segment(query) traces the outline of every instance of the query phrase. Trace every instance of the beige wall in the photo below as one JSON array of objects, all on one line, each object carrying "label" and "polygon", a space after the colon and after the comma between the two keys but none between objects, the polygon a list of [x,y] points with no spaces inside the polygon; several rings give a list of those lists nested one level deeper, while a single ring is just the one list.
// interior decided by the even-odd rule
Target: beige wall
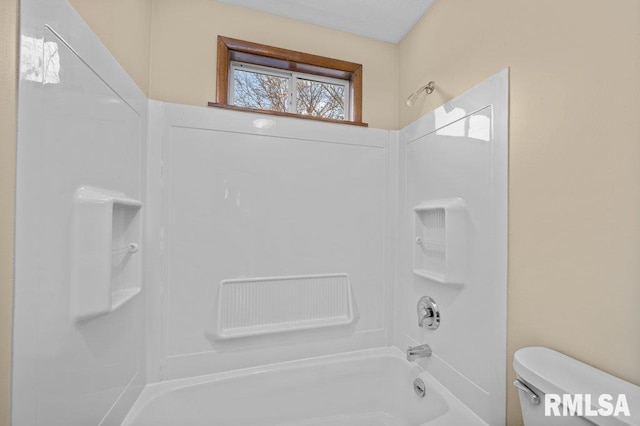
[{"label": "beige wall", "polygon": [[151,9],[152,0],[69,0],[69,2],[78,12],[122,66],[125,70],[134,80],[144,93],[148,95],[149,91],[150,41]]},{"label": "beige wall", "polygon": [[373,127],[397,129],[397,109],[394,104],[397,97],[397,45],[378,41],[242,8],[223,4],[210,0],[153,0],[152,44],[150,90],[150,98],[163,101],[202,106],[215,99],[216,63],[216,36],[221,35],[359,63],[363,64],[363,119]]},{"label": "beige wall", "polygon": [[373,127],[397,129],[397,121],[397,45],[375,40],[221,3],[211,0],[111,0],[107,1],[85,0],[68,0],[150,99],[200,106],[215,100],[216,62],[216,37],[222,35],[363,64],[363,119]]},{"label": "beige wall", "polygon": [[[640,3],[636,0],[589,1],[439,0],[400,44],[399,98],[400,125],[404,125],[505,67],[511,67],[509,249],[508,319],[509,373],[512,378],[512,352],[524,346],[545,345],[640,385],[640,206]],[[412,109],[403,105],[404,97],[432,78],[439,89]],[[516,392],[509,386],[508,411],[509,426],[521,423]]]},{"label": "beige wall", "polygon": [[11,359],[11,351],[13,303],[13,248],[14,226],[15,174],[16,126],[17,52],[17,34],[18,0],[1,0],[0,5],[0,72],[0,235],[0,426],[9,426]]}]

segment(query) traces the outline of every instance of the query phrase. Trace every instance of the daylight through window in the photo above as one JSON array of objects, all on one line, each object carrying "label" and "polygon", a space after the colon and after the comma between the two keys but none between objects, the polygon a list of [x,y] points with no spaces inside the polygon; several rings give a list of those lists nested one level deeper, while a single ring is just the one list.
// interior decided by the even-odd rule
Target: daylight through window
[{"label": "daylight through window", "polygon": [[300,73],[284,72],[275,69],[247,64],[232,62],[230,73],[230,105],[256,109],[293,113],[303,115],[341,120],[345,120],[348,115],[348,107],[349,81]]},{"label": "daylight through window", "polygon": [[366,126],[362,121],[362,65],[355,63],[218,36],[216,102],[209,102],[210,106],[228,108],[326,121],[338,122]]}]

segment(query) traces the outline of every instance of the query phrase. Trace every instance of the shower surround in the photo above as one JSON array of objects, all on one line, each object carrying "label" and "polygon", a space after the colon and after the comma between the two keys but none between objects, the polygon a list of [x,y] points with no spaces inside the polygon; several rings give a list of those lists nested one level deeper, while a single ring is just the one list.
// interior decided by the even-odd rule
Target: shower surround
[{"label": "shower surround", "polygon": [[[137,425],[162,416],[164,408],[183,407],[182,420],[194,425],[216,420],[206,407],[185,404],[184,394],[232,409],[235,388],[255,379],[255,395],[271,395],[275,404],[292,415],[271,412],[256,399],[254,408],[277,424],[341,424],[346,420],[387,424],[455,424],[454,418],[503,425],[506,381],[506,255],[508,71],[503,71],[398,132],[274,117],[266,128],[263,115],[148,101],[65,0],[23,0],[21,14],[22,69],[19,92],[13,425],[74,425]],[[416,304],[423,295],[434,298],[442,315],[437,331],[418,327]],[[434,355],[409,364],[398,350],[424,343],[431,345]],[[224,424],[251,424],[245,407],[237,407],[238,413],[219,411]],[[335,391],[344,384],[359,389],[388,385],[403,397],[370,389],[358,396]],[[430,398],[414,400],[413,379],[424,379]],[[304,397],[299,390],[322,378],[322,387]],[[292,392],[301,399],[288,409],[284,401]]]}]

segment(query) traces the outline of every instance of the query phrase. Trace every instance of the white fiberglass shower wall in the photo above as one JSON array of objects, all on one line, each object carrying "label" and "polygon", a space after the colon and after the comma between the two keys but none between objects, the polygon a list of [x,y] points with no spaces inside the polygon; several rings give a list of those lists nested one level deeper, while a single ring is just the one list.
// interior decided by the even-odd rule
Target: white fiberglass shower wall
[{"label": "white fiberglass shower wall", "polygon": [[146,383],[145,323],[146,319],[143,216],[146,193],[145,186],[147,99],[70,6],[60,1],[22,1],[21,6],[21,50],[17,168],[15,294],[12,418],[13,425],[78,425],[117,424]]},{"label": "white fiberglass shower wall", "polygon": [[[433,357],[417,361],[489,424],[503,424],[505,420],[504,401],[506,397],[506,326],[507,240],[508,70],[505,69],[400,131],[399,160],[401,174],[399,206],[399,256],[396,292],[396,344],[402,348],[428,342],[434,351]],[[417,325],[416,303],[423,296],[430,296],[440,308],[441,322],[439,329],[431,330]]]},{"label": "white fiberglass shower wall", "polygon": [[[435,418],[462,401],[490,425],[504,422],[506,355],[506,148],[507,72],[503,72],[399,132],[162,103],[147,100],[65,0],[22,0],[21,21],[22,54],[20,92],[17,193],[15,339],[13,401],[14,426],[55,426],[120,425],[145,385],[247,368],[324,356],[342,360],[335,369],[322,361],[309,361],[358,389],[375,365],[388,366],[403,377],[393,386],[414,397],[406,377],[422,373],[430,389],[445,389],[429,416]],[[435,298],[441,309],[442,326],[425,332],[417,326],[416,301],[425,294]],[[433,346],[433,358],[410,365],[396,349],[425,342]],[[267,395],[279,387],[276,377],[297,377],[275,368],[262,389]],[[361,363],[356,351],[372,349],[359,376],[348,371]],[[463,408],[450,418],[476,418]],[[413,414],[424,411],[420,401],[411,401]],[[456,240],[456,249],[445,249]]]},{"label": "white fiberglass shower wall", "polygon": [[[393,250],[389,237],[390,176],[389,131],[286,119],[268,120],[273,127],[263,128],[260,115],[152,102],[150,111],[151,145],[155,148],[150,161],[151,172],[160,177],[149,195],[158,202],[150,212],[150,234],[160,236],[162,249],[155,260],[159,273],[158,286],[149,289],[157,303],[152,304],[157,318],[163,318],[150,337],[155,357],[162,365],[154,373],[165,379],[205,374],[269,363],[387,345],[390,340],[389,318],[391,310],[389,281],[393,273],[389,253]],[[218,316],[221,310],[233,303],[244,303],[246,308],[228,309],[227,329]],[[226,283],[233,284],[240,300],[223,291]],[[309,298],[324,300],[332,306],[309,305]],[[252,286],[265,289],[263,293],[251,293]],[[247,309],[254,317],[242,318]]]}]

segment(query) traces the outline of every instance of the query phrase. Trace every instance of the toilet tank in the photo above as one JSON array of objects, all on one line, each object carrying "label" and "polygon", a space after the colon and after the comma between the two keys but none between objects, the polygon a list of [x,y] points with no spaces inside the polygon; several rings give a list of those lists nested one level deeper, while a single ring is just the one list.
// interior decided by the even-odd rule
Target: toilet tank
[{"label": "toilet tank", "polygon": [[[573,426],[593,424],[607,426],[640,425],[640,387],[634,385],[551,349],[540,347],[530,347],[518,350],[514,357],[513,366],[520,384],[519,396],[525,426],[560,425]],[[545,415],[545,394],[555,394],[562,398],[564,393],[570,395],[575,399],[575,395],[591,396],[590,408],[582,404],[583,417],[549,416]],[[621,394],[626,399],[630,416],[604,416],[597,411],[608,407],[599,404],[598,398],[604,394],[612,395],[611,403],[614,409]],[[535,404],[535,396],[539,397],[539,404]],[[558,411],[562,414],[563,408],[561,404]],[[553,415],[553,410],[549,409],[549,413]],[[594,410],[599,415],[593,415]]]}]

